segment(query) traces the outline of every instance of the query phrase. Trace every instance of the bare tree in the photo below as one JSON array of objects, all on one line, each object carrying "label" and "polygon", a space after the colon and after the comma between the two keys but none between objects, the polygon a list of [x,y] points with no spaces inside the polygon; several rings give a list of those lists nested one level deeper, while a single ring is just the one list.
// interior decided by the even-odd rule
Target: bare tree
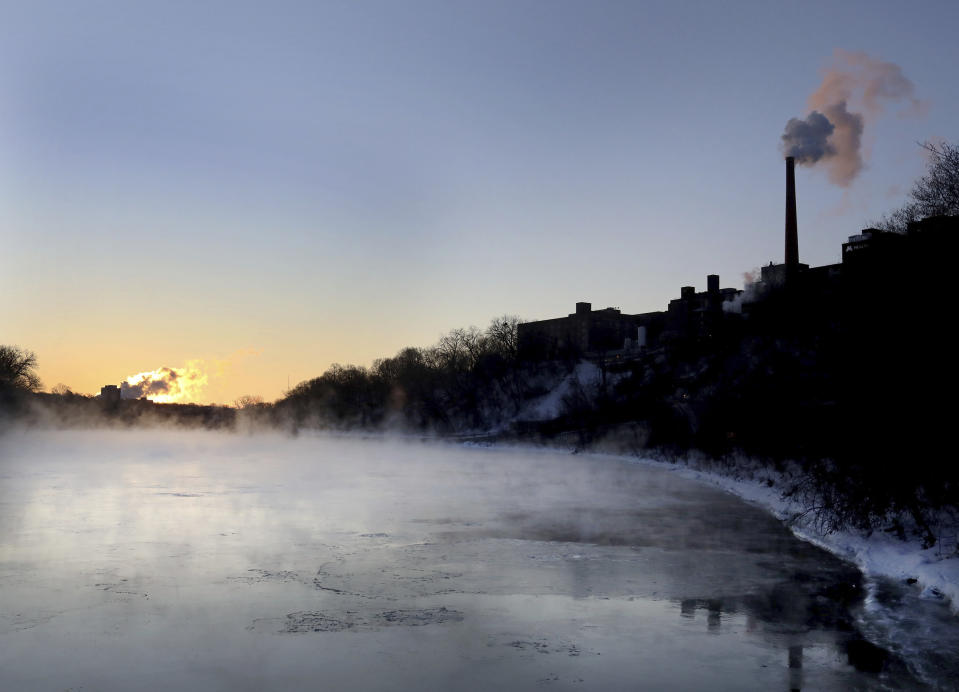
[{"label": "bare tree", "polygon": [[234,400],[233,404],[235,409],[240,409],[255,408],[264,403],[262,397],[255,395],[243,395]]},{"label": "bare tree", "polygon": [[0,388],[10,388],[31,391],[38,391],[42,385],[41,381],[36,373],[37,363],[36,355],[31,351],[15,346],[0,346]]},{"label": "bare tree", "polygon": [[517,330],[520,319],[514,315],[503,315],[492,320],[486,331],[486,337],[491,344],[493,350],[508,359],[515,359],[518,349]]},{"label": "bare tree", "polygon": [[915,182],[909,194],[910,201],[898,209],[883,216],[875,225],[881,229],[904,233],[910,223],[933,216],[946,215],[959,215],[959,146],[946,143],[938,144],[928,142],[919,145],[929,153],[927,173]]},{"label": "bare tree", "polygon": [[476,365],[483,351],[483,335],[481,331],[472,326],[466,329],[455,329],[442,336],[434,348],[441,365],[450,372],[454,373],[471,371]]}]

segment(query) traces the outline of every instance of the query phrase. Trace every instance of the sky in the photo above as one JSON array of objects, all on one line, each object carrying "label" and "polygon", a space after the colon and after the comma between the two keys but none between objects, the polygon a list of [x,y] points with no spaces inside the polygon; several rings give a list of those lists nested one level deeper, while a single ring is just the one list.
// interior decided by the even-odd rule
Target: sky
[{"label": "sky", "polygon": [[486,325],[499,314],[540,320],[570,314],[577,300],[634,313],[663,309],[685,284],[704,291],[706,274],[718,273],[723,286],[742,287],[745,273],[783,257],[784,175],[780,138],[788,120],[803,117],[837,50],[897,65],[922,108],[888,107],[865,121],[862,171],[847,185],[837,185],[821,166],[797,169],[800,257],[812,266],[839,261],[842,241],[901,203],[926,164],[917,141],[959,141],[958,2],[601,2],[537,1],[163,2],[40,2],[4,2],[0,40],[0,342],[34,350],[45,388],[61,383],[86,393],[160,367],[201,369],[206,382],[192,394],[195,401],[228,403],[245,394],[273,400],[297,382],[320,375],[334,362],[367,365],[406,346],[429,346],[451,328]]}]

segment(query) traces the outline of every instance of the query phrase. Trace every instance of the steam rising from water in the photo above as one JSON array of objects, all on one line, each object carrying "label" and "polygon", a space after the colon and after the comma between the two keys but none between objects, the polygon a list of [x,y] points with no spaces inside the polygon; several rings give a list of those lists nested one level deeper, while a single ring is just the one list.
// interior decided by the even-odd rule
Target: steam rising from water
[{"label": "steam rising from water", "polygon": [[[824,71],[822,83],[808,99],[810,113],[804,118],[792,118],[787,122],[782,139],[781,148],[785,156],[793,156],[799,164],[812,166],[822,161],[826,167],[830,180],[843,187],[848,187],[863,169],[862,137],[866,123],[881,115],[887,103],[906,103],[905,114],[919,114],[924,106],[916,97],[913,84],[896,64],[879,60],[861,52],[852,53],[836,49],[831,65]],[[857,110],[850,110],[851,103]]]},{"label": "steam rising from water", "polygon": [[[823,690],[872,689],[879,680],[851,669],[843,654],[856,639],[846,605],[857,598],[859,579],[853,567],[795,539],[775,518],[727,494],[668,472],[605,457],[512,449],[475,449],[398,440],[131,430],[28,431],[0,438],[0,545],[0,689],[204,690],[343,688],[373,690],[604,689],[633,689],[638,669],[647,689],[781,689],[785,687]],[[897,672],[889,687],[914,689],[912,678]]]}]

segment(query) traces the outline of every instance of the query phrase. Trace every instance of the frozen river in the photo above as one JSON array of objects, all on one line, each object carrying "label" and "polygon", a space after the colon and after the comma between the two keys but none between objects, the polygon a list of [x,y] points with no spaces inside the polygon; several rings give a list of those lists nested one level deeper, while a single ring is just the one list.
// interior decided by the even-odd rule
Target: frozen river
[{"label": "frozen river", "polygon": [[195,433],[104,431],[12,434],[0,438],[0,690],[524,690],[751,690],[912,688],[901,665],[860,638],[851,615],[861,598],[860,574],[849,565],[797,539],[767,514],[724,493],[660,470],[597,457],[364,440]]}]

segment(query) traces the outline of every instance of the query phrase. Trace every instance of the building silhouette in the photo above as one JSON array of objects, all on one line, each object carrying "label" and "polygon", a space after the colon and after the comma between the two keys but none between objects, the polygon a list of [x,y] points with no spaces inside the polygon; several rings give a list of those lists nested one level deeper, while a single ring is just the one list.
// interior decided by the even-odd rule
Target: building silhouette
[{"label": "building silhouette", "polygon": [[118,403],[121,399],[121,391],[119,386],[111,384],[102,387],[100,391],[100,400],[104,403]]},{"label": "building silhouette", "polygon": [[[768,320],[770,306],[776,306],[778,326],[786,326],[794,316],[794,327],[807,328],[815,321],[819,327],[838,328],[839,321],[854,325],[858,312],[875,309],[872,304],[894,298],[897,306],[907,293],[912,306],[917,302],[912,287],[929,283],[927,274],[948,272],[955,256],[959,232],[959,216],[932,217],[910,225],[906,233],[896,233],[870,228],[850,237],[842,246],[842,262],[812,268],[799,261],[794,159],[786,157],[786,205],[784,262],[777,264],[772,262],[761,268],[759,280],[742,289],[720,288],[719,275],[709,274],[705,291],[697,292],[693,286],[681,287],[679,297],[670,301],[665,311],[627,315],[613,306],[593,311],[590,302],[577,302],[575,312],[563,317],[519,324],[517,336],[520,354],[529,359],[624,356],[671,345],[714,340],[743,320]],[[909,279],[913,286],[898,289],[896,279]]]}]

